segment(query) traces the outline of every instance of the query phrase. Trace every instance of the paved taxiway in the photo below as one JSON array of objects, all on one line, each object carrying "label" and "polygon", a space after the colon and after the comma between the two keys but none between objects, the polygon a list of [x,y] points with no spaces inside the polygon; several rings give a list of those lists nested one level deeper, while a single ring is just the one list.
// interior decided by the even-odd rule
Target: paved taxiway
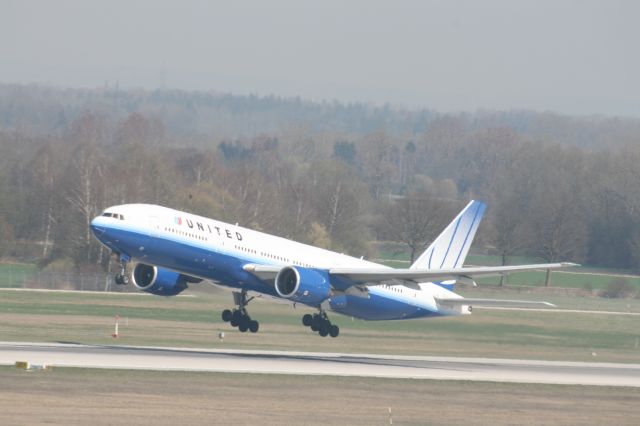
[{"label": "paved taxiway", "polygon": [[53,343],[0,342],[0,365],[12,365],[17,361],[27,361],[33,364],[76,367],[193,371],[345,376],[482,381],[619,386],[640,387],[640,364],[625,364],[515,360],[474,358],[403,356],[356,354],[204,349],[118,346],[114,345],[88,345]]}]

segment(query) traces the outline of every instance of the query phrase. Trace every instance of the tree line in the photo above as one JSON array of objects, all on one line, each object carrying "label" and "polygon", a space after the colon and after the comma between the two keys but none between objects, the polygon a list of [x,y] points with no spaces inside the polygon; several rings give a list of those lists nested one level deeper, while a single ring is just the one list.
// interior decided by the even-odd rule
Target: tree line
[{"label": "tree line", "polygon": [[[359,256],[375,256],[373,241],[403,242],[414,258],[469,199],[481,199],[489,205],[476,246],[500,256],[506,264],[513,255],[531,255],[546,261],[574,261],[636,270],[640,264],[640,120],[567,117],[530,113],[439,114],[426,111],[402,111],[362,105],[316,104],[296,100],[178,92],[137,92],[81,91],[0,85],[0,256],[39,260],[44,266],[61,260],[78,268],[107,267],[109,256],[91,235],[87,223],[107,206],[135,202],[162,204]],[[217,111],[214,123],[204,123],[212,111]]]}]

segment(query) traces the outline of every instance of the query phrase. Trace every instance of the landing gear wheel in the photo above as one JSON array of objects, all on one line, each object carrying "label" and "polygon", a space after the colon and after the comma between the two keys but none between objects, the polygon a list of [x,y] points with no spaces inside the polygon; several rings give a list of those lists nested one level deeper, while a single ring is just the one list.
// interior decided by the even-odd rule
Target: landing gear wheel
[{"label": "landing gear wheel", "polygon": [[230,319],[230,323],[233,327],[237,327],[240,323],[241,317],[242,319],[242,313],[241,315],[240,311],[234,309],[232,312],[231,318]]},{"label": "landing gear wheel", "polygon": [[339,327],[335,325],[331,325],[329,328],[329,335],[333,338],[337,337],[339,334]]},{"label": "landing gear wheel", "polygon": [[114,278],[115,284],[120,285],[125,285],[129,284],[129,278],[127,275],[117,274]]},{"label": "landing gear wheel", "polygon": [[227,309],[223,311],[221,316],[223,321],[226,322],[230,322],[232,318],[232,314],[231,310]]},{"label": "landing gear wheel", "polygon": [[229,323],[234,327],[238,327],[239,331],[242,332],[250,331],[255,334],[259,329],[259,325],[258,321],[252,320],[246,309],[247,305],[253,298],[247,299],[247,293],[244,289],[243,291],[233,293],[235,302],[238,307],[238,309],[231,310],[227,309],[222,312],[222,320]]},{"label": "landing gear wheel", "polygon": [[319,336],[325,337],[329,335],[332,337],[337,337],[339,334],[339,327],[332,324],[327,315],[323,310],[320,310],[320,313],[311,315],[310,314],[306,314],[302,317],[302,321],[305,326],[309,326],[313,332],[318,332]]},{"label": "landing gear wheel", "polygon": [[302,318],[302,324],[308,327],[312,325],[313,321],[313,316],[310,314],[305,314]]}]

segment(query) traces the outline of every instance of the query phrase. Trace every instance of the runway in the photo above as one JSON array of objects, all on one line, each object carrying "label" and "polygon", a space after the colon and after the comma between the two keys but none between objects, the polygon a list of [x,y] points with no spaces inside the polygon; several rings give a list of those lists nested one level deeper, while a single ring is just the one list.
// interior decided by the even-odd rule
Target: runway
[{"label": "runway", "polygon": [[76,367],[118,369],[141,369],[148,370],[278,374],[315,375],[419,379],[456,380],[556,384],[640,387],[640,364],[625,364],[472,358],[325,353],[184,348],[173,348],[55,343],[0,342],[0,365],[12,365],[17,361],[26,361],[35,364],[64,367]]}]

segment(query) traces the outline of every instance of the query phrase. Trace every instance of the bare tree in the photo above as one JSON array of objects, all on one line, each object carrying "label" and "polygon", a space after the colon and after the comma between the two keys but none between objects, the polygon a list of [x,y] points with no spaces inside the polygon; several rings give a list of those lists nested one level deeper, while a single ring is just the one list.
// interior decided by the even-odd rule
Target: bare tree
[{"label": "bare tree", "polygon": [[355,180],[349,169],[345,168],[343,164],[335,163],[328,163],[320,165],[313,173],[317,175],[313,178],[314,184],[312,191],[313,197],[314,215],[319,223],[325,227],[333,245],[353,251],[360,251],[365,250],[367,239],[366,224],[363,217],[368,195],[366,188]]},{"label": "bare tree", "polygon": [[77,250],[85,256],[85,262],[90,263],[94,254],[91,249],[93,241],[89,225],[92,219],[98,214],[100,207],[100,184],[104,177],[102,162],[97,151],[90,146],[77,150],[74,159],[74,169],[72,173],[74,184],[69,189],[65,198],[75,213],[77,217],[79,228],[83,231],[79,233],[79,237],[76,242]]},{"label": "bare tree", "polygon": [[588,171],[580,153],[573,150],[544,148],[539,158],[545,166],[538,171],[527,192],[529,199],[528,203],[529,209],[527,219],[534,228],[533,239],[533,244],[537,254],[542,258],[551,262],[555,261],[574,260],[581,261],[585,256],[588,232],[584,202],[589,198],[585,196],[585,187],[580,183],[588,180]]},{"label": "bare tree", "polygon": [[392,240],[401,242],[407,245],[410,251],[411,263],[440,232],[450,214],[451,210],[448,203],[433,197],[429,197],[424,194],[413,194],[390,203],[383,211],[382,218],[383,235]]},{"label": "bare tree", "polygon": [[52,243],[53,229],[58,216],[55,214],[56,202],[56,187],[58,183],[59,175],[61,168],[56,159],[55,149],[51,144],[47,144],[37,152],[28,167],[30,175],[31,184],[32,188],[30,192],[31,198],[30,203],[34,211],[39,212],[40,217],[38,221],[39,225],[37,234],[43,236],[41,257],[46,260],[49,256]]},{"label": "bare tree", "polygon": [[376,132],[368,137],[364,142],[366,145],[360,150],[363,151],[362,158],[362,165],[370,190],[371,195],[375,201],[379,201],[384,191],[388,188],[390,178],[395,170],[390,156],[392,144],[388,136],[382,132]]}]

